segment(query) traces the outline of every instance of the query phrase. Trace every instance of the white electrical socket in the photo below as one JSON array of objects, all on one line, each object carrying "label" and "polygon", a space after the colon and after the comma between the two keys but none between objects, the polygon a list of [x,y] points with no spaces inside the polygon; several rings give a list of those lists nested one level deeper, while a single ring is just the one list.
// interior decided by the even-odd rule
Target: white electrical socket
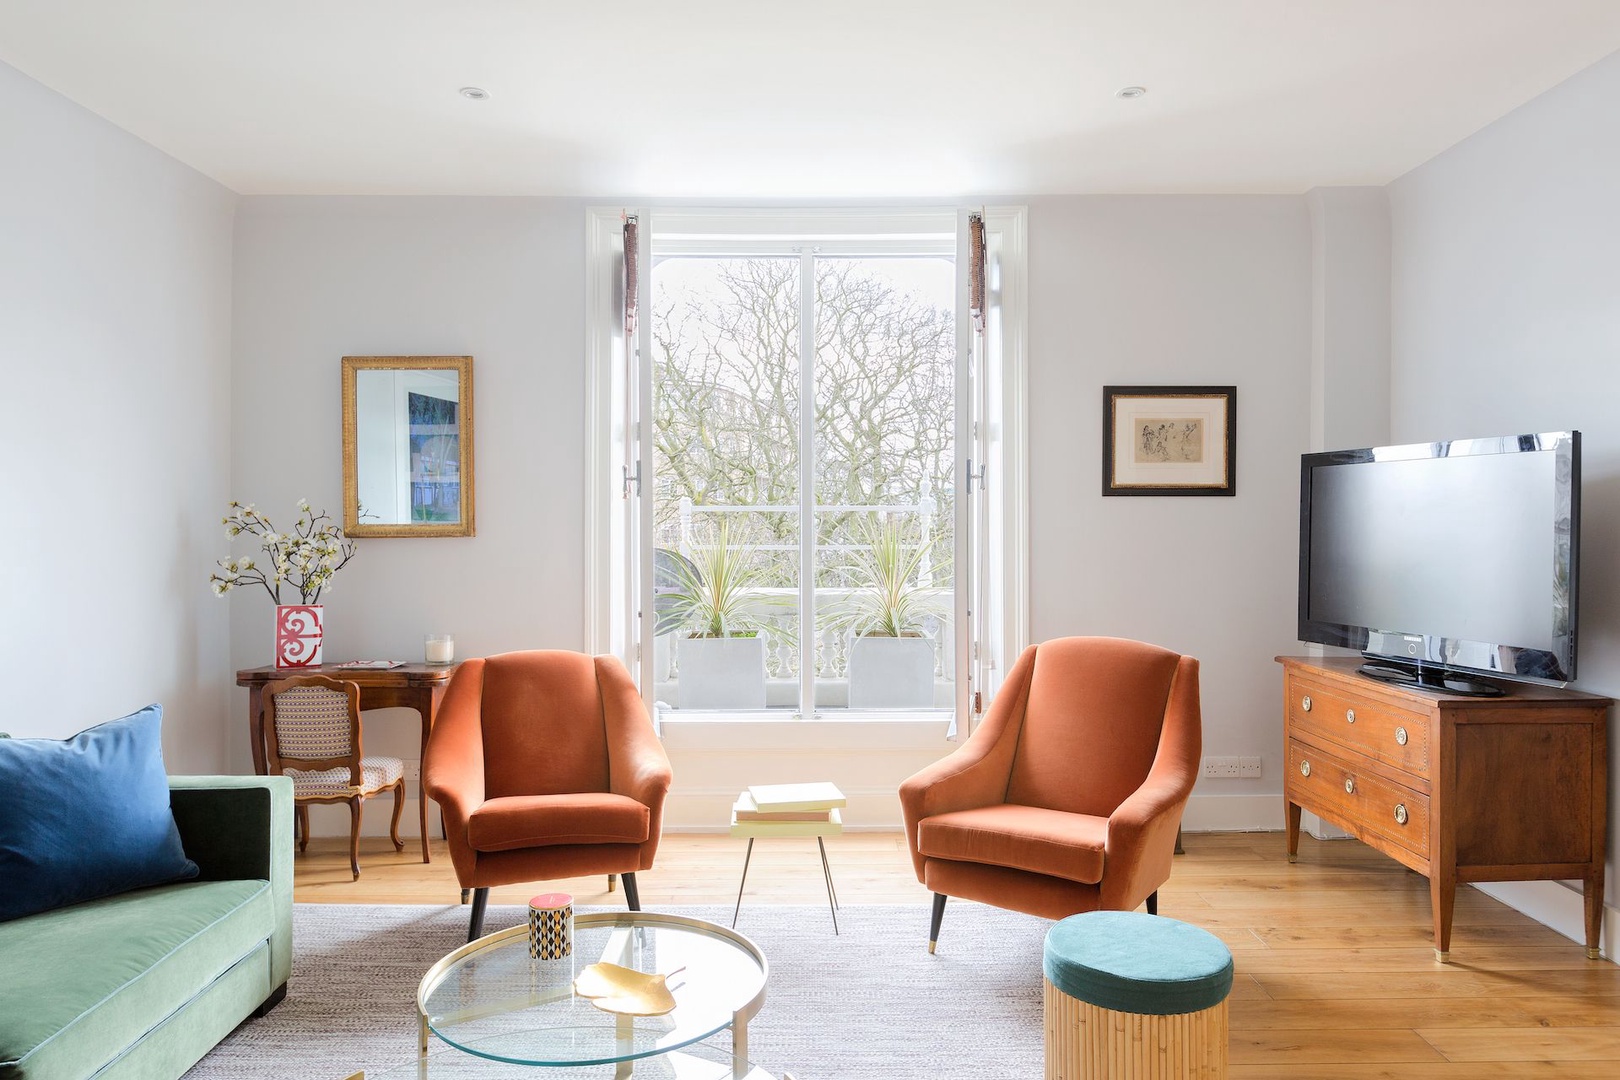
[{"label": "white electrical socket", "polygon": [[1203,758],[1201,766],[1201,776],[1205,778],[1259,778],[1262,774],[1262,759],[1258,757],[1212,756]]}]

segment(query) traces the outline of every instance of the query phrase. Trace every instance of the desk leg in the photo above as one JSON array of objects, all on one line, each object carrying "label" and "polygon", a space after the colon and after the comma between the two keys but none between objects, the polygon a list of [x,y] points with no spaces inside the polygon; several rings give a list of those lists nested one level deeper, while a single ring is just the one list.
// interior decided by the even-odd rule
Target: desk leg
[{"label": "desk leg", "polygon": [[262,707],[262,684],[254,684],[249,687],[249,713],[250,747],[255,773],[259,775],[266,775],[268,770],[267,753],[264,737]]},{"label": "desk leg", "polygon": [[428,798],[425,791],[425,778],[423,768],[436,704],[430,696],[428,701],[420,703],[417,708],[421,717],[421,748],[418,761],[418,793],[422,862],[427,865],[431,860],[429,844],[428,817]]}]

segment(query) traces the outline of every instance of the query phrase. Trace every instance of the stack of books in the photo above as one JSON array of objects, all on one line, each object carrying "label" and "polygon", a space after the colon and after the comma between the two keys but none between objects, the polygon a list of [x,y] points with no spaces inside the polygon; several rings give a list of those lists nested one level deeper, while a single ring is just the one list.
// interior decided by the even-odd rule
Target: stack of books
[{"label": "stack of books", "polygon": [[846,806],[846,799],[836,786],[829,782],[752,786],[740,794],[733,808],[732,831],[734,835],[765,836],[820,835],[841,830],[840,808]]}]

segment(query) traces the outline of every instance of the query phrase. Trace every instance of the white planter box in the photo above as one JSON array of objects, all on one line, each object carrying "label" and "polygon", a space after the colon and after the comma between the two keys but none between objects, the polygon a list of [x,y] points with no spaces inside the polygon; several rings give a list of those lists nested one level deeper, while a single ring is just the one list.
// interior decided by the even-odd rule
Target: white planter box
[{"label": "white planter box", "polygon": [[764,639],[759,637],[709,638],[688,638],[678,640],[679,664],[677,681],[679,707],[690,709],[762,709],[766,708]]},{"label": "white planter box", "polygon": [[854,639],[849,656],[849,707],[853,709],[868,708],[931,708],[934,703],[934,658],[932,642],[922,637],[883,637],[867,636]]}]

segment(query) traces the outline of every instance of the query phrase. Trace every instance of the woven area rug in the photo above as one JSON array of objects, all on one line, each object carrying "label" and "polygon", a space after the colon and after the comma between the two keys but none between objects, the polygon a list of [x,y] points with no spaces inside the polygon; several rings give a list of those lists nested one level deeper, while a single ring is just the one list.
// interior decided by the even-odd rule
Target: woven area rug
[{"label": "woven area rug", "polygon": [[[955,900],[947,911],[937,955],[927,953],[927,907],[855,906],[841,908],[835,937],[825,907],[756,905],[744,908],[737,929],[758,943],[771,965],[765,1004],[750,1026],[750,1057],[777,1077],[789,1070],[797,1080],[1039,1080],[1043,1072],[1041,953],[1048,921]],[[266,1017],[246,1022],[187,1074],[187,1080],[265,1080],[289,1077],[338,1080],[357,1070],[380,1071],[413,1062],[416,1036],[415,991],[428,966],[465,941],[467,907],[296,905],[293,972],[287,999]],[[485,931],[518,925],[527,918],[523,906],[491,906]],[[691,906],[657,909],[730,925],[731,908]],[[545,1080],[548,1070],[532,1069],[535,1080]]]}]

